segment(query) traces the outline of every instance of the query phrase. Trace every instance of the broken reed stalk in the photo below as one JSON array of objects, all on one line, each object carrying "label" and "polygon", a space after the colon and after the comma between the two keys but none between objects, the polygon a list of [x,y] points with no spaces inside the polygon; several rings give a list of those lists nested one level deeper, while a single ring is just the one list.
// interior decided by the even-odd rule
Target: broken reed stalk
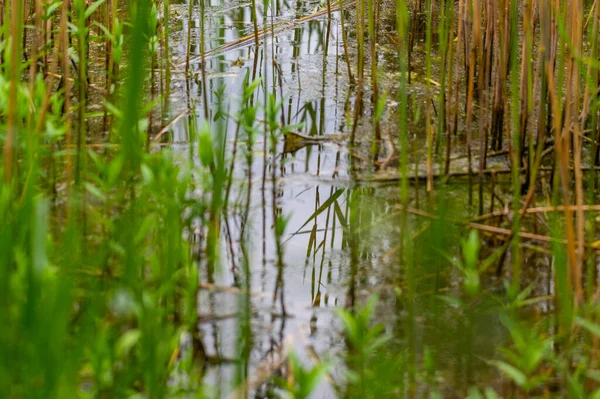
[{"label": "broken reed stalk", "polygon": [[[558,238],[552,236],[521,231],[517,231],[515,235],[515,229],[511,229],[479,223],[472,221],[459,220],[440,216],[420,209],[409,207],[405,207],[399,204],[395,207],[402,212],[405,211],[411,214],[434,220],[442,220],[453,224],[462,225],[481,231],[496,235],[502,236],[507,240],[514,239],[514,235],[524,239],[545,243],[552,243],[567,244],[567,240]],[[528,213],[550,212],[562,210],[566,210],[566,207],[557,207],[533,208]],[[586,247],[599,250],[600,242],[596,242],[588,244],[584,242],[579,244]],[[573,210],[577,208],[573,206],[569,208]],[[507,212],[506,215],[511,215],[511,212]],[[479,221],[482,217],[474,219]],[[502,212],[498,216],[504,215]],[[597,206],[594,210],[598,211]],[[490,215],[481,215],[485,217]]]}]

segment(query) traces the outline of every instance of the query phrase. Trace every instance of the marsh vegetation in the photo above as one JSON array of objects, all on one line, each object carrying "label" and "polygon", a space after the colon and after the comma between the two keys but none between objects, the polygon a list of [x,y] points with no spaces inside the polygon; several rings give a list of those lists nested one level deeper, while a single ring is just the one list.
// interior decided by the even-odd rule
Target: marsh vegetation
[{"label": "marsh vegetation", "polygon": [[597,0],[101,0],[0,0],[0,348],[0,396],[10,398],[172,398],[261,397],[316,398],[509,398],[538,397],[600,398],[600,230],[600,5]]}]

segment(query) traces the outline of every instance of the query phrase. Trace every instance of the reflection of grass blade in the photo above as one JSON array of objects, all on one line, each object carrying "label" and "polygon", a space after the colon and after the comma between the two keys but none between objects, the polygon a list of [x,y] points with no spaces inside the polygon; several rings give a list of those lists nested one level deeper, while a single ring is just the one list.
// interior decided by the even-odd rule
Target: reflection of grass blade
[{"label": "reflection of grass blade", "polygon": [[312,229],[310,235],[309,241],[307,249],[307,257],[309,257],[311,252],[311,248],[312,248],[316,240],[317,226],[316,224],[315,224]]},{"label": "reflection of grass blade", "polygon": [[334,209],[335,213],[339,220],[344,230],[348,229],[347,228],[347,222],[345,217],[342,211],[338,202],[336,201],[335,200]]},{"label": "reflection of grass blade", "polygon": [[326,210],[337,200],[346,189],[340,188],[319,207],[305,222],[296,232],[290,235],[290,238],[294,236],[300,232],[303,228],[320,214]]}]

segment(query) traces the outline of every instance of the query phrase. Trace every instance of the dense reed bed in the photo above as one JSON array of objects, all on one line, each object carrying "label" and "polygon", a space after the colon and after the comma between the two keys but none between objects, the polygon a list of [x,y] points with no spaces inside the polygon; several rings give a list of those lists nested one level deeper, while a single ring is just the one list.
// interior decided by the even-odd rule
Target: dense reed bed
[{"label": "dense reed bed", "polygon": [[[0,179],[0,397],[38,397],[346,397],[600,397],[598,246],[600,146],[600,3],[588,0],[363,0],[314,3],[267,0],[257,3],[151,0],[0,0],[0,140],[3,146]],[[314,191],[314,204],[292,202],[308,190]],[[293,185],[301,165],[308,189]]]}]

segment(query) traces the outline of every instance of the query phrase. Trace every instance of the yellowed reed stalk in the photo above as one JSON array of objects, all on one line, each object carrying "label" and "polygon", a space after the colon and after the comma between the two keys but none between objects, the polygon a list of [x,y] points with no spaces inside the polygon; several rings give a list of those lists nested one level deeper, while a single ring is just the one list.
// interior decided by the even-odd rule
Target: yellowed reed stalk
[{"label": "yellowed reed stalk", "polygon": [[[69,2],[63,2],[61,13],[59,37],[61,45],[60,47],[61,61],[61,67],[63,79],[64,95],[65,129],[66,146],[71,146],[72,144],[71,113],[70,115],[71,103],[70,95],[71,87],[71,82],[69,78],[69,56],[68,58],[69,40],[68,21],[69,15]],[[66,179],[67,189],[70,185],[72,176],[72,165],[70,152],[67,151],[65,168],[66,174]]]},{"label": "yellowed reed stalk", "polygon": [[[580,118],[581,127],[580,127],[581,131],[585,130],[585,126],[589,115],[591,102],[591,97],[597,95],[599,87],[598,86],[598,68],[590,62],[587,69],[587,76],[584,94],[583,109]],[[598,13],[599,13],[597,5],[598,1],[596,0],[592,6],[593,13],[590,14],[587,21],[586,21],[584,29],[586,28],[589,22],[591,17],[593,25],[592,30],[591,44],[592,48],[598,49],[598,42],[600,38],[594,38],[594,35],[598,35]]]},{"label": "yellowed reed stalk", "polygon": [[14,147],[16,142],[17,128],[17,120],[16,109],[17,103],[16,99],[17,93],[17,87],[20,77],[20,55],[21,19],[21,10],[22,4],[20,0],[11,0],[10,44],[10,74],[9,97],[11,100],[8,105],[7,128],[6,136],[3,148],[4,172],[4,178],[6,183],[12,181],[13,167]]},{"label": "yellowed reed stalk", "polygon": [[576,59],[580,57],[582,45],[583,23],[583,0],[571,0],[568,12],[568,29],[570,41],[569,54],[567,62],[567,75],[565,97],[565,120],[563,124],[562,141],[559,156],[561,160],[561,173],[565,206],[569,205],[571,200],[570,191],[570,177],[568,173],[569,151],[570,143],[573,142],[573,155],[575,182],[575,203],[578,208],[575,212],[576,222],[574,227],[572,221],[573,216],[570,208],[565,208],[565,216],[567,223],[567,238],[571,240],[575,239],[578,244],[570,243],[568,247],[569,252],[576,251],[569,254],[570,264],[576,298],[582,301],[584,296],[582,284],[583,244],[579,241],[584,239],[584,215],[582,210],[583,200],[583,178],[581,168],[581,140],[578,120],[580,103],[580,86],[579,65]]},{"label": "yellowed reed stalk", "polygon": [[570,171],[568,167],[569,160],[568,157],[569,152],[568,145],[568,141],[565,141],[561,128],[562,120],[559,103],[557,96],[557,89],[555,81],[555,72],[552,65],[547,65],[547,74],[549,89],[549,94],[553,116],[552,121],[555,134],[555,151],[557,159],[558,169],[563,191],[563,200],[566,228],[566,236],[567,256],[571,271],[568,276],[568,286],[573,287],[574,282],[578,275],[576,268],[577,263],[575,237],[575,233],[573,223],[573,209],[570,205]]},{"label": "yellowed reed stalk", "polygon": [[[485,66],[486,68],[485,60],[484,37],[482,29],[483,24],[489,19],[488,13],[484,11],[481,6],[482,1],[475,1],[473,5],[473,14],[474,18],[473,23],[474,27],[473,34],[473,39],[476,44],[476,54],[478,65],[477,84],[479,107],[478,121],[479,131],[479,180],[478,188],[479,196],[479,214],[483,213],[483,196],[484,178],[483,173],[486,155],[485,138],[485,125],[487,118],[487,112],[484,111],[487,109],[486,95]],[[493,32],[488,32],[489,37]]]},{"label": "yellowed reed stalk", "polygon": [[495,0],[495,8],[498,13],[498,40],[495,70],[495,78],[493,92],[492,112],[491,121],[491,150],[497,150],[501,149],[503,132],[505,109],[507,99],[506,88],[506,79],[508,71],[510,48],[509,17],[508,6],[509,2],[506,0]]},{"label": "yellowed reed stalk", "polygon": [[344,51],[344,58],[346,63],[348,74],[349,82],[354,85],[354,78],[352,73],[352,69],[350,63],[347,41],[347,35],[345,26],[344,7],[344,3],[340,1],[340,20],[342,40]]},{"label": "yellowed reed stalk", "polygon": [[35,14],[34,27],[32,31],[31,48],[31,55],[30,57],[32,61],[30,68],[29,81],[29,88],[31,92],[33,92],[36,76],[38,69],[38,57],[39,51],[42,47],[43,43],[41,39],[42,25],[42,7],[41,0],[35,0]]},{"label": "yellowed reed stalk", "polygon": [[[460,59],[463,32],[464,18],[464,0],[459,0],[458,5],[458,13],[456,19],[457,26],[456,47],[455,53],[456,59],[454,70],[455,73],[454,96],[452,112],[448,113],[452,115],[452,127],[448,134],[456,135],[458,128],[458,107],[459,101],[460,67],[458,67]],[[450,169],[450,159],[449,152],[450,144],[446,147],[448,151],[446,159],[445,174],[448,174]],[[465,58],[463,55],[463,64],[467,65]],[[452,87],[452,81],[449,81],[449,87]],[[448,138],[448,144],[452,141]]]},{"label": "yellowed reed stalk", "polygon": [[[538,53],[538,73],[536,77],[537,81],[532,92],[536,93],[539,87],[539,96],[540,100],[537,112],[537,146],[533,160],[529,166],[529,186],[528,191],[524,199],[523,209],[527,208],[533,200],[535,192],[536,183],[545,143],[547,131],[547,111],[546,106],[548,87],[547,78],[545,72],[549,65],[552,51],[551,30],[551,16],[550,5],[542,1],[539,8],[539,20],[540,42]],[[530,137],[529,147],[533,149],[533,137]],[[533,106],[531,98],[528,98],[529,104],[529,108]],[[530,1],[530,13],[533,13],[533,5]],[[533,136],[533,131],[530,135]]]},{"label": "yellowed reed stalk", "polygon": [[[58,62],[61,44],[59,40],[56,40],[54,44],[54,52],[52,60],[47,68],[46,79],[46,90],[43,101],[38,114],[35,129],[35,134],[41,134],[45,126],[46,116],[48,112],[53,91],[53,85],[55,78],[62,78],[62,76],[57,74],[56,73],[58,66]],[[44,57],[46,56],[44,52]]]},{"label": "yellowed reed stalk", "polygon": [[[471,126],[473,117],[474,105],[474,83],[475,75],[474,77],[475,67],[475,41],[473,37],[473,30],[469,31],[465,31],[465,44],[469,49],[468,77],[467,88],[466,130],[467,142],[467,151],[469,175],[471,177],[472,163],[472,131]],[[470,17],[472,17],[473,11],[473,2],[477,2],[479,0],[471,0],[466,14]],[[471,37],[471,41],[467,41],[467,37]]]},{"label": "yellowed reed stalk", "polygon": [[525,147],[525,140],[529,133],[528,125],[530,109],[530,92],[532,68],[531,64],[532,54],[531,55],[532,48],[533,0],[526,0],[523,5],[523,14],[522,18],[523,24],[523,35],[521,57],[520,92],[520,107],[521,111],[520,120],[521,147],[522,151]]},{"label": "yellowed reed stalk", "polygon": [[493,0],[489,0],[485,2],[486,30],[484,49],[485,58],[483,68],[482,78],[484,83],[485,90],[482,89],[482,107],[485,117],[480,126],[480,131],[483,136],[482,147],[483,145],[482,153],[480,153],[480,169],[483,170],[487,168],[487,162],[488,140],[490,119],[488,111],[491,103],[489,85],[492,81],[493,65],[494,44],[497,40],[497,32],[496,25],[497,11]]}]

